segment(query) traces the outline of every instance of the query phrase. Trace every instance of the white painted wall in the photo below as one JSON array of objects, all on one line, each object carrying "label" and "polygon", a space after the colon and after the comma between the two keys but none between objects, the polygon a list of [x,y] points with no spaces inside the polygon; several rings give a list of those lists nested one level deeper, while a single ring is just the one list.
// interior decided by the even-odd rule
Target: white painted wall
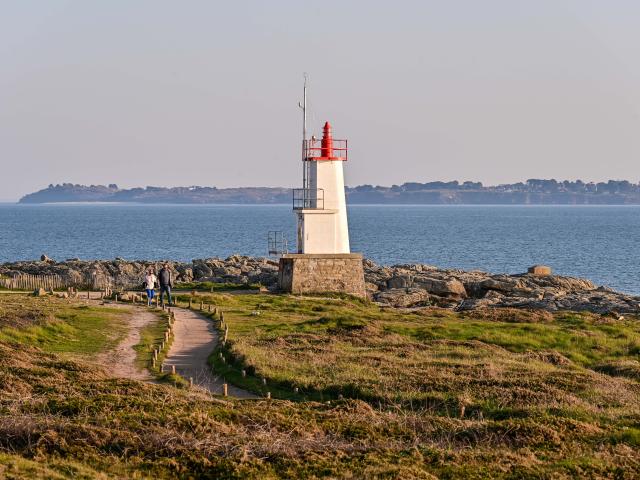
[{"label": "white painted wall", "polygon": [[301,253],[350,253],[343,169],[343,161],[311,161],[309,172],[309,189],[324,189],[324,210],[315,209],[303,210],[298,213],[299,231],[301,235],[302,244]]}]

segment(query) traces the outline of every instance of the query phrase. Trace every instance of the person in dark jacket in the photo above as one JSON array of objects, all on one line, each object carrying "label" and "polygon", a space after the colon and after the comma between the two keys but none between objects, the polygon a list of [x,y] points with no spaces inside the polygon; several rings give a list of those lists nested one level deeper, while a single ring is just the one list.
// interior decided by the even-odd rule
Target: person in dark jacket
[{"label": "person in dark jacket", "polygon": [[168,268],[168,264],[164,264],[158,274],[158,280],[160,287],[160,301],[163,306],[164,304],[164,294],[166,292],[169,306],[173,305],[172,304],[171,294],[172,280],[171,272]]}]

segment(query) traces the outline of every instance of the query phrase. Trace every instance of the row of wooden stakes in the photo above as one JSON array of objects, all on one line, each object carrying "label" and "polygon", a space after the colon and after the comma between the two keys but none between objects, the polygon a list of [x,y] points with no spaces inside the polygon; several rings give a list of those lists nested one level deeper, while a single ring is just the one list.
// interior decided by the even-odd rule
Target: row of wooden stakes
[{"label": "row of wooden stakes", "polygon": [[[222,330],[223,336],[222,347],[226,347],[227,337],[228,339],[229,326],[224,320],[224,315],[221,310],[219,317],[220,317],[220,329]],[[226,364],[226,359],[223,352],[219,352],[219,357],[223,364]],[[247,378],[247,372],[245,369],[241,369],[241,374],[243,378]],[[267,399],[271,399],[271,393],[272,392],[268,391],[264,394]],[[267,379],[264,377],[262,377],[262,383],[265,387],[267,384]],[[295,393],[298,393],[298,387],[295,387]],[[226,395],[226,382],[225,385],[225,397]]]},{"label": "row of wooden stakes", "polygon": [[[169,307],[168,312],[168,324],[166,329],[165,329],[163,341],[158,345],[154,347],[152,361],[152,368],[156,368],[160,353],[164,351],[168,346],[171,338],[173,334],[173,325],[175,321],[175,314]],[[160,366],[160,372],[164,371],[162,363]],[[172,373],[175,374],[175,366],[172,366]],[[164,310],[164,304],[163,307]]]},{"label": "row of wooden stakes", "polygon": [[[221,310],[219,313],[217,307],[213,307],[212,304],[207,304],[206,309],[202,300],[199,306],[200,311],[208,310],[214,317],[219,314],[219,324],[223,334],[222,346],[225,347],[228,337],[229,327],[224,318],[224,314]],[[172,326],[175,319],[175,315],[173,311],[163,303],[160,308],[169,312],[169,325],[165,333],[165,340],[159,347],[154,349],[154,353],[151,367],[155,368],[159,353],[163,351],[172,333]],[[225,381],[223,385],[223,396],[228,396],[228,385]],[[193,300],[189,297],[187,309],[193,309]],[[221,351],[219,354],[223,363],[226,363],[226,359]],[[179,307],[179,301],[176,297],[172,306]],[[171,374],[176,374],[175,365],[171,365]],[[267,399],[271,399],[271,392],[267,391],[265,395]],[[189,377],[189,384],[191,388],[193,385],[193,378]],[[155,306],[159,308],[158,297],[155,297]],[[262,380],[263,385],[267,386],[267,379],[263,377]],[[243,378],[247,376],[247,372],[243,368],[242,373]],[[131,303],[135,303],[135,295],[132,295]],[[114,301],[118,302],[118,297],[116,293]],[[298,394],[298,387],[293,390]],[[161,364],[161,373],[164,367]]]}]

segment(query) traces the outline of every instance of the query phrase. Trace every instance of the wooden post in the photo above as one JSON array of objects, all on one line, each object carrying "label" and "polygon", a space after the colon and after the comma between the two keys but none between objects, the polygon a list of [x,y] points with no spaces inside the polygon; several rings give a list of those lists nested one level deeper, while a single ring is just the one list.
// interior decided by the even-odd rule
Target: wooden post
[{"label": "wooden post", "polygon": [[298,387],[294,387],[294,393],[298,394],[297,393],[299,392],[299,388]]},{"label": "wooden post", "polygon": [[246,370],[243,369],[242,372],[242,376],[243,378],[246,377]]},{"label": "wooden post", "polygon": [[193,387],[193,377],[190,377],[189,379],[189,383],[190,387]]},{"label": "wooden post", "polygon": [[172,372],[170,372],[174,375],[176,374],[176,370],[175,365],[172,365]]},{"label": "wooden post", "polygon": [[266,387],[267,383],[267,380],[264,376],[262,379],[263,386],[264,384]]},{"label": "wooden post", "polygon": [[271,392],[266,392],[266,397],[267,399],[271,399]]},{"label": "wooden post", "polygon": [[204,310],[204,305],[203,301],[201,301],[200,306],[200,311]]},{"label": "wooden post", "polygon": [[223,385],[223,396],[228,396],[228,386],[225,382]]},{"label": "wooden post", "polygon": [[90,299],[90,292],[88,289],[87,294],[87,299]]},{"label": "wooden post", "polygon": [[152,360],[152,367],[155,368],[156,366],[156,360],[154,357]]},{"label": "wooden post", "polygon": [[116,292],[114,299],[115,297],[115,303],[119,302],[118,301],[118,295]]},{"label": "wooden post", "polygon": [[210,303],[208,306],[208,311],[211,312],[212,311],[212,307]]},{"label": "wooden post", "polygon": [[156,295],[155,300],[155,307],[158,308],[159,300],[158,302],[158,298]]}]

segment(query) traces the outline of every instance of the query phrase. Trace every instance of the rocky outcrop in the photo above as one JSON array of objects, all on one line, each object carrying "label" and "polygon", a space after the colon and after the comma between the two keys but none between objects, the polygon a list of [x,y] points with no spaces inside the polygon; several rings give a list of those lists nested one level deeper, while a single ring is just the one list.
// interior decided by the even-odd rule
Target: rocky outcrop
[{"label": "rocky outcrop", "polygon": [[[397,307],[414,307],[428,305],[434,305],[463,311],[486,307],[503,307],[527,309],[589,311],[596,313],[640,313],[640,297],[617,292],[605,287],[598,287],[588,280],[547,274],[542,274],[538,271],[516,275],[499,274],[495,275],[480,271],[444,270],[425,265],[413,265],[379,266],[369,261],[365,261],[365,277],[370,296],[379,303]],[[429,294],[423,298],[415,293],[421,290]]]},{"label": "rocky outcrop", "polygon": [[[486,307],[532,309],[551,311],[565,310],[588,311],[603,314],[619,314],[640,313],[640,297],[617,292],[605,287],[599,287],[587,280],[556,275],[529,273],[516,275],[494,274],[478,271],[446,270],[427,265],[409,264],[382,266],[365,259],[363,263],[368,298],[384,306],[406,308],[432,305],[464,311]],[[134,288],[141,286],[144,274],[150,266],[159,269],[164,262],[114,260],[84,261],[73,259],[63,262],[56,262],[48,258],[42,261],[17,262],[0,265],[0,276],[27,272],[34,275],[53,274],[59,275],[69,283],[86,284],[86,278],[101,278],[109,282],[113,287]],[[240,284],[258,284],[275,289],[278,275],[278,263],[270,259],[234,255],[224,259],[216,258],[198,259],[188,263],[167,261],[169,268],[173,273],[176,283],[191,281]]]},{"label": "rocky outcrop", "polygon": [[127,261],[123,259],[84,261],[74,259],[63,262],[55,262],[50,259],[38,261],[29,261],[0,264],[0,275],[13,275],[21,273],[36,275],[56,275],[61,276],[66,286],[91,284],[87,279],[101,279],[97,284],[107,284],[116,288],[120,287],[134,289],[142,285],[145,273],[152,267],[157,271],[166,263],[173,276],[175,284],[195,281],[204,282],[243,284],[259,284],[269,287],[277,282],[278,263],[272,260],[234,255],[226,259],[212,258],[194,260],[190,263],[167,261]]}]

